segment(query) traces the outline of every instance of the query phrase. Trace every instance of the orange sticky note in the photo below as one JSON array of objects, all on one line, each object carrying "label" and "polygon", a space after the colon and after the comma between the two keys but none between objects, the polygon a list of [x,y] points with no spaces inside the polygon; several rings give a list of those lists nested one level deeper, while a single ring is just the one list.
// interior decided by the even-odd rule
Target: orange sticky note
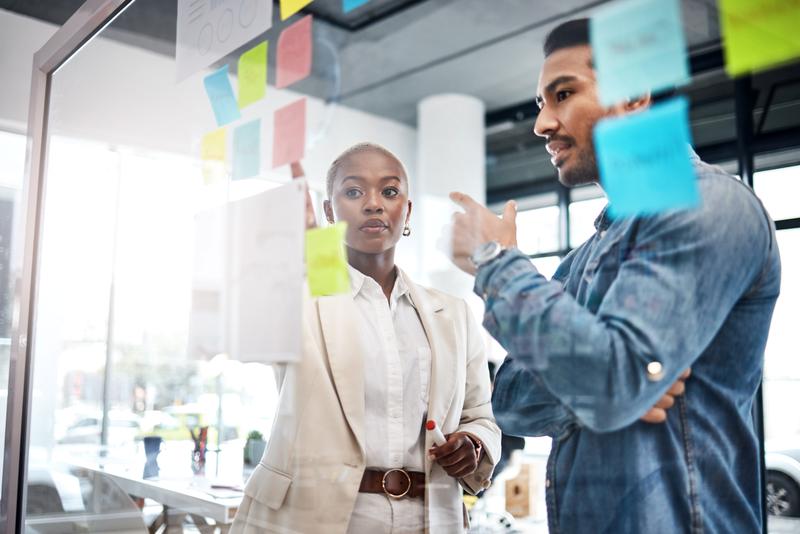
[{"label": "orange sticky note", "polygon": [[306,99],[303,98],[293,103],[276,110],[274,118],[273,153],[273,168],[301,160],[304,155],[306,131]]},{"label": "orange sticky note", "polygon": [[312,15],[304,17],[284,30],[278,38],[276,88],[284,88],[307,77],[311,73],[312,59]]},{"label": "orange sticky note", "polygon": [[285,20],[293,15],[312,2],[314,0],[280,0],[280,10],[281,20]]}]

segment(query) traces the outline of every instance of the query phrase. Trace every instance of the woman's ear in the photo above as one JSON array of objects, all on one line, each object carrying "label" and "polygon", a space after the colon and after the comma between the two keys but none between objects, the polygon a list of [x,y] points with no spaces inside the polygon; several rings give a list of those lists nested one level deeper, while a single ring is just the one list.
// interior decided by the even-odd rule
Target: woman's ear
[{"label": "woman's ear", "polygon": [[323,207],[325,215],[327,220],[329,224],[334,224],[335,222],[332,206],[330,200],[325,199],[323,203]]},{"label": "woman's ear", "polygon": [[413,205],[411,200],[408,200],[408,206],[405,222],[406,227],[409,223]]}]

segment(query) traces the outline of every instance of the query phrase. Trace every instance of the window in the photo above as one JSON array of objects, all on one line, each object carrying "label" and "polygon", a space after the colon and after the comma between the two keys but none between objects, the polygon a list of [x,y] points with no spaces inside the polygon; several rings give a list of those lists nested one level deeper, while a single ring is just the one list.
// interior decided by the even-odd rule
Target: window
[{"label": "window", "polygon": [[754,173],[754,190],[764,204],[771,216],[775,221],[800,217],[800,165],[758,172]]},{"label": "window", "polygon": [[531,255],[559,250],[559,206],[548,206],[519,212],[516,218],[518,247],[522,252]]},{"label": "window", "polygon": [[572,202],[569,206],[570,228],[569,243],[571,248],[576,248],[595,233],[594,221],[600,213],[607,202],[604,197],[590,199]]}]

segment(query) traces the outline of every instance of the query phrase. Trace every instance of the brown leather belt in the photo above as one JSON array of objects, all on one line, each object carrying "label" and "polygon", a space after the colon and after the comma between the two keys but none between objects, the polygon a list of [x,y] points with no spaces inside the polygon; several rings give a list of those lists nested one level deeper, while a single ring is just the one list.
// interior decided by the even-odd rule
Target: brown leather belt
[{"label": "brown leather belt", "polygon": [[407,471],[403,469],[391,469],[386,471],[371,469],[366,469],[362,477],[359,489],[359,492],[370,493],[382,493],[394,499],[399,499],[404,497],[417,498],[424,498],[425,488],[425,474],[420,472]]}]

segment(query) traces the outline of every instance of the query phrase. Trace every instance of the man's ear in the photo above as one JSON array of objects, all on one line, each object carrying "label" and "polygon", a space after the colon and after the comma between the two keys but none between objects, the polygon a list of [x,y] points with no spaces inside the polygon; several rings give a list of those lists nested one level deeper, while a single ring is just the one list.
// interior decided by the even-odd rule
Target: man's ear
[{"label": "man's ear", "polygon": [[327,220],[330,224],[334,224],[335,221],[331,203],[330,200],[325,199],[323,203],[323,207],[325,215]]}]

